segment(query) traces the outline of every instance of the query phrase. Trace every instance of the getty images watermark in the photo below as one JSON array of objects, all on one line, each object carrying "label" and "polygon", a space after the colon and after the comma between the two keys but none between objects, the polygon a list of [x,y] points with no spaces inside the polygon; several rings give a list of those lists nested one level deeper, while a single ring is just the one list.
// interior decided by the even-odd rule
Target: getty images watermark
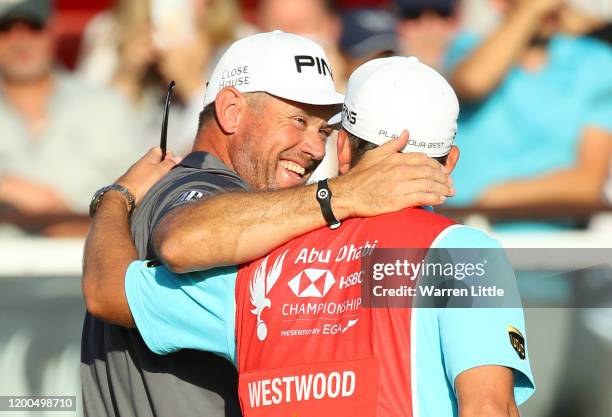
[{"label": "getty images watermark", "polygon": [[[500,248],[492,249],[475,248],[471,249],[374,249],[361,258],[361,277],[362,303],[364,307],[379,308],[519,308],[524,306],[524,300],[533,301],[533,290],[547,295],[553,293],[548,287],[569,287],[566,291],[570,299],[563,300],[562,306],[573,307],[597,307],[607,300],[612,302],[612,270],[609,264],[610,252],[601,252],[599,258],[594,259],[591,251],[578,257],[575,249],[571,253],[575,261],[572,265],[583,265],[580,269],[570,270],[560,261],[569,258],[570,254],[551,249],[539,252],[538,262],[532,263],[521,262],[538,252],[531,249],[504,250]],[[586,283],[597,289],[598,297],[589,296],[578,298],[582,291],[575,288],[583,288]],[[528,291],[523,290],[519,294],[519,283],[528,283]],[[547,269],[534,271],[532,265],[547,265]],[[532,307],[548,306],[549,301],[538,305],[528,305]],[[530,273],[526,279],[525,272]]]}]

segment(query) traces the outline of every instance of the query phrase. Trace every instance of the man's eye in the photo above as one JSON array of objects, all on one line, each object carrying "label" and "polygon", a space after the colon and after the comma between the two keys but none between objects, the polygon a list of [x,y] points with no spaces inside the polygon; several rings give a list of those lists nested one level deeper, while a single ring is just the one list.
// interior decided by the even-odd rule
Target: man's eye
[{"label": "man's eye", "polygon": [[321,135],[324,139],[327,139],[332,133],[333,132],[332,129],[320,129],[319,131]]},{"label": "man's eye", "polygon": [[294,117],[294,120],[300,124],[304,126],[306,125],[306,119],[301,117]]}]

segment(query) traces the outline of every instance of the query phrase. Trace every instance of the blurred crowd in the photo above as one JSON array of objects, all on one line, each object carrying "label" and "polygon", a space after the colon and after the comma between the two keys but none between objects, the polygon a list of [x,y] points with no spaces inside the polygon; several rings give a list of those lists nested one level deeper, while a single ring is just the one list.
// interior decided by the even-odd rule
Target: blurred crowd
[{"label": "blurred crowd", "polygon": [[463,153],[454,178],[458,194],[448,204],[489,208],[577,206],[589,207],[610,204],[612,189],[606,193],[612,150],[612,50],[611,42],[612,0],[255,0],[117,0],[89,20],[82,32],[75,68],[69,70],[58,60],[57,47],[61,27],[57,7],[48,0],[0,0],[0,236],[29,233],[58,236],[83,234],[87,229],[86,211],[93,191],[111,182],[146,150],[158,143],[166,86],[171,79],[177,81],[168,134],[169,147],[181,156],[189,152],[197,127],[208,75],[221,53],[233,40],[258,31],[280,30],[301,34],[317,41],[326,49],[338,89],[343,90],[350,73],[366,60],[387,55],[413,55],[445,74],[460,96],[462,106],[456,142]]}]

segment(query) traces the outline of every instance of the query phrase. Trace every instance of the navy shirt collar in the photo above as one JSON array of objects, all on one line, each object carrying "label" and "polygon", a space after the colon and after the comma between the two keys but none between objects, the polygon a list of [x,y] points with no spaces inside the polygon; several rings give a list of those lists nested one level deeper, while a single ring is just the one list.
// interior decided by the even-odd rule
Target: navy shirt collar
[{"label": "navy shirt collar", "polygon": [[216,169],[230,171],[236,173],[229,168],[220,160],[211,154],[207,152],[200,151],[192,152],[185,157],[178,166],[200,169]]}]

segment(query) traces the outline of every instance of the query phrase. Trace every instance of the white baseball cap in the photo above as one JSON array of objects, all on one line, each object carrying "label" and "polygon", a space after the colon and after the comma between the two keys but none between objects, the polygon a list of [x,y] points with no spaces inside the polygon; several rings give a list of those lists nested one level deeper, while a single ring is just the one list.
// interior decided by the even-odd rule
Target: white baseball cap
[{"label": "white baseball cap", "polygon": [[204,100],[204,106],[214,102],[218,92],[226,87],[232,86],[241,92],[265,92],[286,99],[302,103],[320,105],[341,104],[345,97],[336,91],[328,59],[322,47],[308,38],[276,30],[272,32],[262,33],[243,38],[233,43],[223,55],[214,69],[208,84]]},{"label": "white baseball cap", "polygon": [[449,153],[456,134],[459,105],[457,97],[451,86],[437,71],[422,63],[416,57],[390,57],[371,60],[356,69],[348,81],[347,92],[342,114],[342,126],[345,130],[362,139],[379,145],[400,136],[403,130],[408,130],[410,136],[408,145],[401,151],[406,152],[421,152],[433,157],[440,157]]}]

